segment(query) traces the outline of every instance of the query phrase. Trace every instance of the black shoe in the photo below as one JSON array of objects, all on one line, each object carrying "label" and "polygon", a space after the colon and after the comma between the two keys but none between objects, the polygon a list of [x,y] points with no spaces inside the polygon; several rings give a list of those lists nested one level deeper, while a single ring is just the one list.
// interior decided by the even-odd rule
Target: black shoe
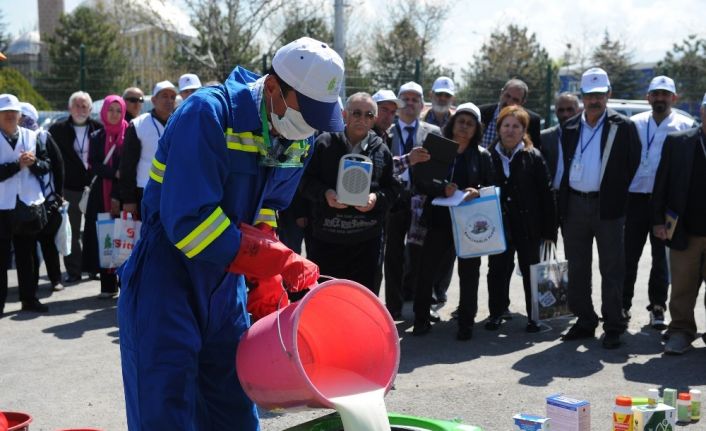
[{"label": "black shoe", "polygon": [[539,326],[536,322],[532,320],[528,320],[525,330],[528,333],[536,333],[540,331],[540,327]]},{"label": "black shoe", "polygon": [[49,311],[49,307],[41,303],[39,300],[35,299],[35,300],[28,302],[23,302],[22,305],[22,310],[25,311],[29,311],[41,313],[44,313]]},{"label": "black shoe", "polygon": [[506,309],[502,314],[500,317],[504,320],[512,320],[513,317],[509,309]]},{"label": "black shoe", "polygon": [[99,280],[100,278],[100,274],[98,273],[89,273],[88,278],[91,280]]},{"label": "black shoe", "polygon": [[431,331],[432,326],[430,321],[426,320],[424,321],[415,321],[412,333],[413,336],[421,336],[426,334]]},{"label": "black shoe", "polygon": [[665,311],[663,307],[659,305],[653,305],[649,313],[651,327],[657,330],[664,330],[668,327],[665,323],[664,311]]},{"label": "black shoe", "polygon": [[629,309],[622,309],[621,316],[621,318],[623,322],[627,322],[631,320],[631,313]]},{"label": "black shoe", "polygon": [[500,317],[494,317],[490,316],[484,326],[485,329],[491,331],[495,331],[499,329],[503,323],[503,319],[500,315]]},{"label": "black shoe", "polygon": [[602,347],[606,349],[615,349],[619,347],[622,343],[620,339],[620,334],[615,332],[606,332],[603,337],[602,342]]},{"label": "black shoe", "polygon": [[462,341],[466,341],[471,339],[473,335],[473,331],[472,327],[465,327],[463,328],[459,328],[456,337],[457,340]]},{"label": "black shoe", "polygon": [[441,321],[441,318],[439,314],[434,310],[430,310],[429,316],[429,320],[432,322],[437,323]]},{"label": "black shoe", "polygon": [[70,284],[77,283],[81,281],[81,276],[79,275],[67,275],[64,279],[64,284]]},{"label": "black shoe", "polygon": [[575,323],[569,330],[569,331],[560,338],[564,341],[568,341],[581,339],[594,338],[595,336],[595,329],[589,329],[580,327]]}]

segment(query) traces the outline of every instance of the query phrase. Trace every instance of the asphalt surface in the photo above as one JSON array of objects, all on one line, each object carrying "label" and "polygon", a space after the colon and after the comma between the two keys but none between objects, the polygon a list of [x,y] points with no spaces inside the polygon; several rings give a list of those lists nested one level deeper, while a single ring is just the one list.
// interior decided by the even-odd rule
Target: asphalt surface
[{"label": "asphalt surface", "polygon": [[[512,416],[519,412],[545,414],[545,397],[560,392],[590,401],[592,430],[610,430],[614,396],[619,395],[646,396],[648,388],[706,389],[706,348],[700,339],[694,342],[694,349],[682,356],[664,356],[659,332],[649,328],[647,311],[647,280],[650,252],[647,246],[640,265],[632,317],[622,348],[604,351],[598,338],[584,342],[562,342],[558,339],[571,323],[570,318],[549,321],[551,328],[537,334],[525,334],[524,302],[520,276],[513,276],[511,291],[513,319],[494,332],[484,330],[482,324],[487,315],[486,260],[482,265],[478,320],[472,341],[455,341],[456,323],[449,317],[458,300],[458,278],[454,276],[447,304],[439,309],[442,319],[425,337],[411,337],[411,304],[406,304],[404,316],[408,320],[398,322],[402,355],[395,387],[385,398],[389,411],[417,416],[441,419],[457,418],[488,431],[512,429]],[[100,290],[98,281],[86,281],[50,295],[47,278],[40,279],[40,297],[51,308],[48,314],[21,312],[17,296],[15,270],[9,272],[10,290],[4,316],[0,321],[0,410],[28,412],[34,418],[29,430],[56,430],[65,428],[96,427],[107,431],[126,430],[116,319],[116,301],[96,298]],[[282,430],[332,412],[324,409],[281,413],[261,412],[262,431]],[[703,288],[695,309],[700,332],[706,329]],[[704,420],[679,429],[706,430]],[[601,285],[595,257],[593,275],[593,287]],[[600,310],[600,290],[594,287],[594,302]]]}]

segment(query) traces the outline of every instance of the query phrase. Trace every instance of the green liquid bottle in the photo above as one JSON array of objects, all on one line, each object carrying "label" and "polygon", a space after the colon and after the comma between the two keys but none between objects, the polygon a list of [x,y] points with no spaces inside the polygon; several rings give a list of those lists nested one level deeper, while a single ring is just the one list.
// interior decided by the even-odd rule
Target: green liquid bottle
[{"label": "green liquid bottle", "polygon": [[691,421],[697,421],[700,419],[701,397],[701,390],[693,389],[689,391],[691,398]]}]

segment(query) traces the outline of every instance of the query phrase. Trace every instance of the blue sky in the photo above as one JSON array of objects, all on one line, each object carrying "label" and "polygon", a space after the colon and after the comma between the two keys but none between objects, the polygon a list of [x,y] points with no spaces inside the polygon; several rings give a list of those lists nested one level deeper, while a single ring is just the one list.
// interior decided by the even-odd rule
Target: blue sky
[{"label": "blue sky", "polygon": [[[703,22],[706,14],[703,0],[673,0],[669,2],[662,0],[583,0],[579,1],[547,0],[456,0],[439,34],[433,53],[438,62],[458,71],[470,62],[474,53],[487,41],[492,31],[512,23],[524,26],[536,34],[539,41],[549,52],[551,57],[558,58],[563,54],[567,43],[587,51],[600,42],[604,30],[608,30],[611,35],[624,41],[634,52],[633,61],[637,62],[661,60],[673,44],[680,42],[690,34],[694,33],[706,38]],[[16,35],[24,31],[36,29],[37,21],[37,0],[0,0],[0,9],[9,28],[5,31]],[[378,21],[385,11],[380,9],[381,2],[374,0],[347,0],[351,11],[350,28],[355,30],[356,21],[367,23]],[[73,10],[82,0],[64,0],[67,11]],[[179,5],[181,0],[172,0]],[[365,29],[356,29],[359,34]]]}]

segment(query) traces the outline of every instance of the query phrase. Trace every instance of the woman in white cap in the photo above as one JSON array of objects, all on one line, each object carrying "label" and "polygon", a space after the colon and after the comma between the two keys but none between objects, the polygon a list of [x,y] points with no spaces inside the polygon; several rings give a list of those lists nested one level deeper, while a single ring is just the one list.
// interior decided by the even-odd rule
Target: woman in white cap
[{"label": "woman in white cap", "polygon": [[[479,197],[479,188],[492,185],[494,180],[494,171],[490,153],[479,145],[482,135],[482,128],[479,109],[474,103],[464,103],[459,106],[442,131],[444,136],[458,143],[457,155],[449,170],[447,181],[441,184],[428,181],[419,181],[414,184],[417,189],[428,196],[422,217],[428,229],[422,250],[420,278],[416,288],[414,303],[415,317],[413,335],[425,335],[431,328],[429,314],[432,298],[433,283],[439,271],[443,271],[456,258],[455,254],[451,220],[448,208],[430,205],[431,200],[436,197],[453,195],[458,190],[464,190],[468,192],[467,200]],[[458,258],[458,266],[460,297],[457,340],[468,340],[472,338],[472,331],[477,309],[477,295],[480,273],[480,257],[475,258]]]},{"label": "woman in white cap", "polygon": [[486,330],[497,330],[503,323],[503,314],[510,304],[508,270],[513,264],[516,251],[522,274],[528,320],[526,328],[526,332],[538,332],[540,328],[535,321],[531,319],[531,287],[529,266],[539,262],[540,241],[556,242],[557,228],[555,220],[555,203],[551,188],[551,178],[545,162],[539,150],[535,148],[527,132],[531,117],[521,106],[507,106],[500,111],[496,123],[499,137],[495,144],[489,148],[495,166],[496,182],[501,188],[501,204],[507,247],[505,252],[490,256],[488,280],[490,315],[485,325]]},{"label": "woman in white cap", "polygon": [[[21,114],[21,105],[17,98],[10,94],[1,94],[0,99],[0,316],[2,316],[8,291],[7,274],[11,243],[14,246],[20,297],[23,311],[48,312],[48,307],[40,302],[36,296],[37,288],[34,257],[35,253],[36,235],[46,224],[46,212],[42,216],[40,211],[32,210],[32,207],[43,209],[44,196],[38,178],[49,171],[50,165],[46,151],[37,146],[37,136],[35,132],[18,126]],[[28,211],[20,211],[21,207]]]}]

